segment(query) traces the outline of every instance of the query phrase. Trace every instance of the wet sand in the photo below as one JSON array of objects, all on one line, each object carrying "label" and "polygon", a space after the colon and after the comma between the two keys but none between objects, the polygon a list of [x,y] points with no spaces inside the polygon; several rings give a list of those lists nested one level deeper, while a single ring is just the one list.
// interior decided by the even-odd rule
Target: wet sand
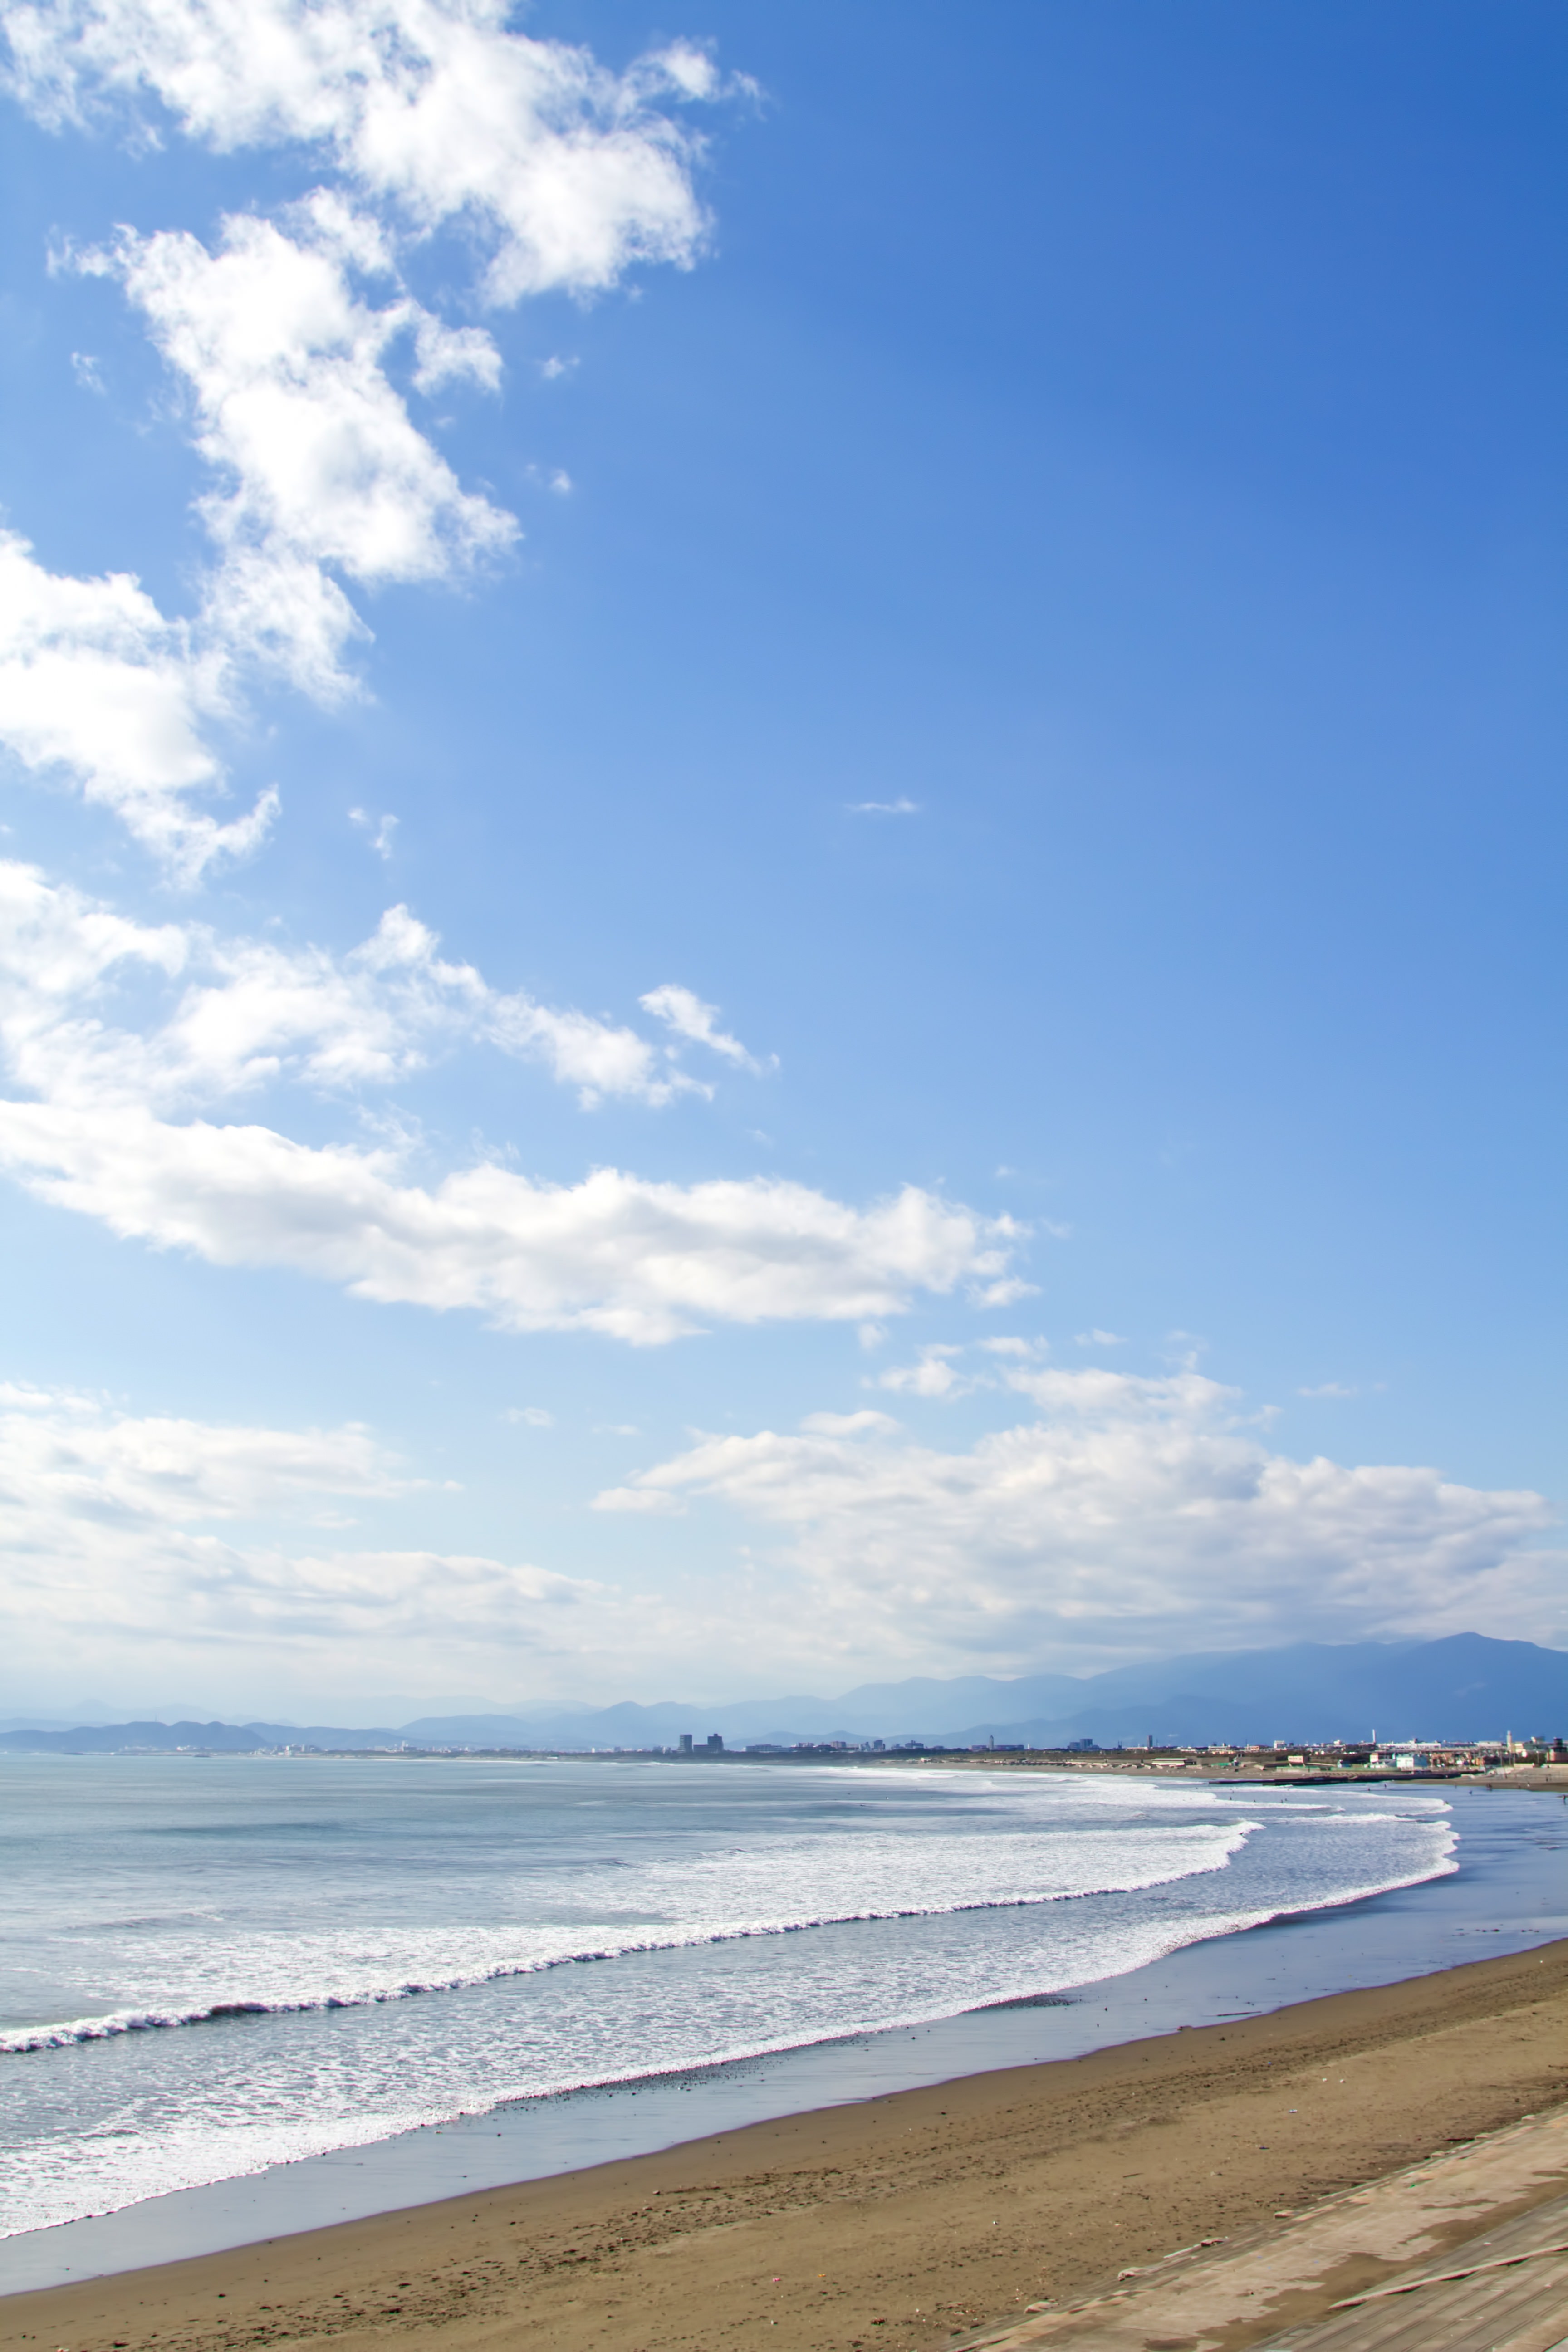
[{"label": "wet sand", "polygon": [[1016,2319],[1032,2302],[1074,2300],[1182,2244],[1239,2232],[1568,2099],[1568,1941],[1542,1949],[1104,2050],[1085,2057],[985,2074],[721,2134],[663,2152],[114,2277],[0,2301],[0,2351],[142,2352],[313,2343],[330,2336],[343,2352],[437,2339],[443,2352],[526,2345],[539,2352],[784,2352],[936,2347]]}]

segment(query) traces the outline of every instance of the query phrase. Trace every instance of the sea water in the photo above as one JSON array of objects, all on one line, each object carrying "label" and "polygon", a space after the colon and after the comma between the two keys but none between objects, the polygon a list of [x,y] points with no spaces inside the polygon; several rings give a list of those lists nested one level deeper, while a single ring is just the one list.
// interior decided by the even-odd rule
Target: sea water
[{"label": "sea water", "polygon": [[1439,1877],[1456,1868],[1453,1811],[1438,1793],[1397,1788],[1264,1792],[1120,1777],[968,1769],[584,1760],[79,1758],[6,1759],[0,1776],[0,2231],[27,2231],[513,2102],[732,2061],[1057,1994],[1119,1976],[1205,1939]]}]

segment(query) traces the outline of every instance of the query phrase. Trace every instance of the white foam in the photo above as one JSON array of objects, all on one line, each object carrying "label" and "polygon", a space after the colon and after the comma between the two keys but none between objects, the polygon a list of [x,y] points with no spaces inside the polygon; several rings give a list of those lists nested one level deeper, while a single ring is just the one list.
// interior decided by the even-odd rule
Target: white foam
[{"label": "white foam", "polygon": [[1123,1893],[1224,1868],[1258,1823],[1240,1820],[1212,1827],[1174,1824],[1101,1841],[1083,1832],[1020,1831],[1010,1835],[845,1839],[836,1851],[818,1839],[613,1869],[619,1916],[583,1915],[580,1874],[567,1890],[578,1916],[552,1926],[486,1929],[468,1921],[424,1930],[252,1935],[237,1948],[214,1931],[209,1949],[195,1959],[174,1940],[141,1939],[139,1966],[179,1976],[183,1995],[0,2033],[0,2053],[14,2054],[247,2015],[284,2014],[384,2003],[579,1962],[788,1933],[849,1921],[934,1916],[964,1911],[1050,1903],[1094,1893]]},{"label": "white foam", "polygon": [[[1138,1968],[1184,1946],[1454,1869],[1448,1814],[1434,1801],[1239,1803],[1240,1795],[958,1773],[857,1774],[853,1802],[837,1775],[794,1773],[734,1802],[705,1774],[707,1811],[690,1818],[689,1789],[667,1779],[679,1833],[667,1822],[662,1788],[622,1816],[596,1792],[617,1785],[586,1767],[540,1815],[550,1828],[511,1868],[461,1866],[456,1837],[448,1869],[369,1823],[307,1872],[214,1890],[214,1867],[178,1860],[136,1910],[121,1886],[70,1886],[69,1925],[47,1940],[56,1978],[71,1951],[87,2000],[79,2016],[13,2032],[13,2063],[0,2070],[1,2233],[40,2227],[525,2098],[752,2056],[849,2033],[922,2023],[988,2002],[1065,1991]],[[160,2033],[220,2009],[239,2012],[233,2022]],[[121,1971],[114,2001],[103,1998],[110,1961]],[[443,1800],[461,1798],[462,1782],[435,1783]]]}]

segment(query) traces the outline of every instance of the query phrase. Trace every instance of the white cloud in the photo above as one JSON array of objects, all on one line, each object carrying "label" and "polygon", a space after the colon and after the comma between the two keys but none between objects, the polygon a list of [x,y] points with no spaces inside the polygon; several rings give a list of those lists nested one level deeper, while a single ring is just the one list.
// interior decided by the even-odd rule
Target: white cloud
[{"label": "white cloud", "polygon": [[504,1417],[510,1422],[537,1428],[547,1428],[554,1425],[554,1417],[547,1409],[537,1407],[509,1408]]},{"label": "white cloud", "polygon": [[[286,1067],[318,1087],[384,1081],[423,1066],[435,1034],[468,1026],[497,1003],[474,969],[441,961],[437,940],[402,908],[390,909],[371,939],[340,961],[320,949],[289,950],[267,941],[220,942],[205,925],[137,924],[13,861],[0,861],[0,1037],[16,1075],[47,1097],[86,1102],[187,1104],[245,1092],[284,1073]],[[145,1034],[109,1027],[94,1009],[110,975],[140,965],[183,985],[169,1017]]]},{"label": "white cloud", "polygon": [[352,292],[342,249],[342,224],[322,236],[318,210],[297,238],[255,215],[229,216],[216,253],[185,232],[122,236],[107,262],[117,270],[163,354],[188,383],[196,411],[196,448],[229,482],[203,509],[221,545],[252,539],[343,570],[365,584],[444,578],[477,554],[510,543],[515,521],[460,488],[446,462],[415,426],[382,364],[392,343],[406,335],[416,348],[415,383],[430,389],[465,374],[489,390],[500,382],[500,356],[489,336],[472,328],[454,333],[405,296],[375,310]]},{"label": "white cloud", "polygon": [[921,804],[903,797],[892,802],[869,801],[848,804],[849,813],[902,816],[920,813]]},{"label": "white cloud", "polygon": [[76,779],[88,800],[109,808],[181,878],[190,880],[218,857],[245,856],[264,837],[277,805],[276,793],[265,793],[247,815],[223,823],[193,803],[193,795],[221,787],[221,769],[203,733],[208,721],[226,715],[231,706],[226,661],[218,651],[202,646],[187,625],[165,620],[132,574],[81,579],[53,575],[37,563],[26,540],[0,531],[0,740],[30,772]]},{"label": "white cloud", "polygon": [[667,983],[640,996],[641,1006],[661,1021],[679,1036],[701,1045],[740,1066],[755,1072],[763,1066],[735,1037],[717,1028],[719,1007],[703,1003],[693,992],[679,984]]},{"label": "white cloud", "polygon": [[0,1162],[43,1200],[95,1218],[113,1232],[227,1265],[289,1266],[375,1301],[477,1310],[505,1329],[588,1328],[639,1344],[658,1344],[717,1321],[837,1320],[901,1311],[920,1290],[945,1292],[1012,1240],[994,1224],[913,1188],[859,1211],[801,1186],[757,1180],[667,1184],[602,1168],[574,1186],[539,1182],[491,1163],[468,1168],[426,1187],[404,1180],[395,1151],[298,1144],[268,1128],[166,1122],[136,1106],[0,1104]]},{"label": "white cloud", "polygon": [[[401,905],[386,910],[373,936],[345,956],[256,940],[223,940],[204,924],[140,926],[12,861],[0,862],[0,1042],[14,1075],[47,1101],[92,1108],[112,1104],[184,1109],[231,1098],[287,1078],[326,1091],[393,1083],[425,1067],[441,1049],[458,1042],[483,1043],[545,1066],[588,1105],[618,1094],[658,1107],[691,1084],[635,1031],[491,988],[474,967],[443,959],[437,937]],[[102,1016],[105,985],[136,969],[159,971],[180,990],[163,1020],[138,1032],[107,1024]]]},{"label": "white cloud", "polygon": [[70,356],[72,371],[78,384],[83,389],[100,396],[105,394],[106,388],[102,375],[100,362],[95,355],[73,351]]},{"label": "white cloud", "polygon": [[216,1425],[172,1417],[134,1417],[121,1413],[100,1398],[0,1385],[0,1494],[64,1516],[89,1515],[97,1525],[167,1527],[282,1514],[312,1517],[321,1498],[391,1498],[409,1492],[414,1484],[362,1425],[294,1431],[240,1425]]},{"label": "white cloud", "polygon": [[[342,586],[448,580],[513,542],[516,520],[460,483],[413,418],[388,370],[404,349],[413,387],[428,394],[461,379],[493,390],[501,366],[492,338],[474,325],[451,326],[410,299],[398,278],[398,252],[434,226],[461,218],[496,302],[549,289],[604,290],[642,258],[689,266],[706,234],[691,176],[700,147],[665,105],[714,99],[724,86],[703,51],[678,44],[612,75],[582,48],[509,32],[502,0],[12,0],[0,10],[12,51],[11,92],[46,123],[84,125],[110,101],[155,101],[145,136],[155,143],[164,118],[216,149],[298,143],[343,178],[270,220],[246,214],[226,220],[216,251],[178,229],[143,237],[125,229],[110,252],[75,257],[76,266],[118,276],[188,392],[195,445],[219,478],[199,507],[219,552],[193,623],[166,620],[133,579],[58,580],[34,564],[19,541],[0,592],[0,736],[29,769],[73,776],[183,881],[257,846],[278,804],[268,792],[247,817],[224,824],[193,808],[189,795],[222,783],[209,722],[238,717],[245,672],[261,664],[321,701],[354,690],[345,655],[370,634]],[[371,303],[354,281],[388,279],[391,299]],[[96,361],[76,355],[79,381],[101,391]],[[572,484],[558,467],[549,487],[563,496]]]},{"label": "white cloud", "polygon": [[36,115],[50,123],[84,121],[108,98],[154,98],[188,135],[220,150],[302,142],[328,153],[361,199],[385,201],[416,229],[465,217],[487,251],[486,291],[497,302],[558,288],[585,294],[609,288],[639,259],[690,265],[705,236],[705,219],[690,181],[699,144],[658,101],[712,100],[722,85],[703,52],[678,44],[615,76],[580,47],[507,31],[507,0],[25,0],[4,10],[14,57],[13,87]]},{"label": "white cloud", "polygon": [[959,1653],[1016,1667],[1046,1654],[1264,1643],[1289,1638],[1342,1639],[1458,1630],[1484,1610],[1487,1623],[1546,1641],[1563,1633],[1561,1560],[1525,1548],[1552,1517],[1539,1494],[1475,1490],[1423,1467],[1299,1463],[1269,1452],[1236,1420],[1232,1393],[1192,1372],[1153,1381],[1100,1372],[1017,1371],[1009,1384],[1040,1407],[1040,1417],[951,1454],[914,1444],[884,1420],[816,1421],[798,1433],[710,1437],[630,1482],[626,1491],[684,1506],[706,1496],[788,1534],[797,1609],[847,1654],[936,1662]]},{"label": "white cloud", "polygon": [[1106,1349],[1120,1347],[1128,1343],[1123,1337],[1113,1332],[1097,1328],[1075,1335],[1075,1345],[1085,1348]]},{"label": "white cloud", "polygon": [[1334,1381],[1329,1381],[1313,1386],[1305,1386],[1298,1389],[1297,1393],[1303,1398],[1325,1398],[1340,1400],[1353,1399],[1359,1392],[1356,1387]]},{"label": "white cloud", "polygon": [[592,1508],[604,1513],[672,1517],[683,1515],[685,1506],[676,1496],[656,1489],[616,1487],[604,1490],[593,1499]]},{"label": "white cloud", "polygon": [[933,1343],[921,1347],[915,1363],[888,1369],[878,1377],[875,1385],[886,1390],[930,1399],[953,1400],[985,1383],[960,1370],[953,1360],[965,1352],[960,1346]]},{"label": "white cloud", "polygon": [[142,237],[124,230],[111,251],[83,257],[78,267],[117,275],[191,395],[196,447],[222,485],[199,502],[221,556],[206,593],[205,628],[235,656],[274,663],[302,690],[326,699],[345,689],[342,648],[363,627],[330,575],[335,571],[363,585],[447,580],[515,540],[515,520],[461,486],[446,461],[415,425],[385,367],[400,338],[413,346],[415,383],[427,391],[462,375],[493,390],[500,359],[489,337],[473,327],[453,331],[405,295],[375,309],[353,291],[349,268],[388,268],[374,227],[321,194],[293,213],[294,236],[255,215],[229,216],[216,253],[184,231]]},{"label": "white cloud", "polygon": [[291,1430],[130,1415],[101,1399],[0,1388],[0,1538],[8,1566],[0,1609],[10,1682],[59,1685],[63,1644],[73,1682],[101,1665],[121,1682],[140,1654],[179,1660],[177,1671],[233,1683],[237,1670],[257,1681],[317,1650],[331,1660],[351,1641],[363,1667],[380,1658],[391,1669],[407,1643],[417,1640],[425,1666],[498,1644],[551,1647],[563,1615],[592,1617],[603,1588],[538,1569],[471,1554],[321,1545],[318,1533],[353,1524],[344,1514],[403,1501],[418,1485],[363,1427]]},{"label": "white cloud", "polygon": [[1037,1296],[1039,1286],[1016,1276],[1008,1276],[976,1286],[971,1294],[975,1306],[989,1308],[1000,1308],[1016,1304],[1026,1297]]},{"label": "white cloud", "polygon": [[[540,1059],[588,1101],[612,1092],[662,1103],[684,1081],[637,1033],[491,990],[475,968],[442,959],[436,937],[400,906],[348,957],[257,941],[221,941],[201,925],[139,927],[17,865],[0,861],[0,1039],[16,1078],[37,1098],[0,1102],[0,1163],[39,1196],[159,1246],[184,1248],[216,1264],[291,1266],[377,1300],[476,1309],[507,1328],[587,1328],[643,1343],[661,1342],[711,1320],[852,1319],[900,1311],[916,1293],[996,1278],[1020,1231],[913,1188],[859,1211],[797,1184],[752,1179],[676,1186],[601,1168],[576,1185],[547,1185],[489,1161],[420,1185],[406,1175],[410,1143],[300,1145],[272,1128],[174,1117],[289,1080],[329,1092],[396,1082],[457,1039]],[[102,1017],[108,991],[122,972],[162,979],[177,994],[166,1018],[142,1032],[112,1026]]]},{"label": "white cloud", "polygon": [[167,619],[132,574],[75,579],[49,573],[19,536],[0,533],[0,739],[30,772],[73,780],[89,800],[110,808],[180,882],[193,883],[217,860],[247,856],[267,834],[279,803],[269,789],[246,815],[222,823],[200,799],[225,787],[212,730],[241,719],[245,680],[257,668],[279,670],[299,689],[328,703],[354,689],[345,651],[369,634],[335,574],[363,585],[450,580],[515,539],[515,520],[463,487],[414,421],[386,371],[390,353],[406,343],[415,383],[432,389],[462,374],[489,388],[499,379],[500,354],[478,328],[449,329],[403,294],[377,309],[354,293],[349,271],[391,269],[380,230],[321,192],[289,215],[294,235],[251,215],[229,219],[216,254],[182,231],[140,238],[125,230],[111,251],[75,257],[76,268],[119,277],[189,393],[196,447],[219,479],[198,505],[219,554],[192,620]]},{"label": "white cloud", "polygon": [[386,863],[393,855],[394,838],[399,821],[395,814],[384,814],[377,822],[364,809],[355,808],[349,811],[350,821],[370,835],[369,845],[373,851]]}]

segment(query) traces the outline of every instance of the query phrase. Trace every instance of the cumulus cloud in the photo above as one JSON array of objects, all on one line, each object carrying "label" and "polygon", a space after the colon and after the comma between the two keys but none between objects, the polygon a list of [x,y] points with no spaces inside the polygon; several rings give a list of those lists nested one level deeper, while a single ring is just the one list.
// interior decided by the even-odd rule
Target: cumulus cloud
[{"label": "cumulus cloud", "polygon": [[433,390],[462,375],[489,389],[499,380],[499,352],[479,329],[449,329],[402,292],[377,307],[355,292],[350,272],[392,268],[377,229],[321,193],[289,214],[290,231],[250,215],[229,219],[216,252],[183,231],[141,238],[124,230],[111,249],[75,257],[76,268],[119,278],[188,394],[195,446],[218,479],[197,505],[217,551],[193,618],[168,619],[132,575],[70,579],[50,573],[16,534],[0,537],[0,738],[28,770],[68,780],[114,813],[177,879],[191,884],[219,859],[245,856],[264,838],[279,803],[268,790],[247,815],[221,823],[200,801],[225,787],[213,730],[243,717],[247,680],[270,670],[323,703],[354,690],[345,652],[370,634],[342,586],[451,580],[516,538],[515,520],[462,485],[413,419],[386,370],[394,348],[406,349],[414,384]]},{"label": "cumulus cloud", "polygon": [[207,627],[235,654],[275,661],[301,689],[325,698],[342,690],[341,651],[362,625],[331,576],[334,570],[363,585],[446,580],[516,538],[515,520],[460,486],[450,467],[416,426],[385,369],[390,348],[402,339],[412,348],[415,383],[427,391],[463,375],[489,389],[500,380],[500,356],[487,334],[449,329],[405,295],[376,308],[353,292],[349,267],[387,267],[373,228],[327,200],[296,208],[293,235],[253,215],[228,217],[216,253],[184,231],[140,237],[125,230],[110,252],[84,257],[80,266],[115,273],[190,394],[197,450],[220,478],[199,506],[222,557],[207,594]]},{"label": "cumulus cloud", "polygon": [[1458,1630],[1476,1618],[1544,1640],[1563,1632],[1561,1562],[1528,1547],[1552,1517],[1539,1494],[1465,1487],[1429,1468],[1294,1461],[1268,1450],[1237,1417],[1235,1394],[1192,1372],[1163,1379],[1019,1369],[1007,1381],[1038,1408],[1037,1417],[952,1453],[919,1444],[881,1417],[709,1438],[631,1481],[625,1491],[682,1506],[708,1497],[789,1537],[785,1559],[808,1587],[802,1602],[827,1641],[857,1654],[936,1661],[957,1652],[1016,1668],[1047,1654],[1145,1650],[1161,1643],[1243,1646],[1297,1637],[1332,1640]]},{"label": "cumulus cloud", "polygon": [[416,230],[464,218],[486,251],[486,294],[498,303],[559,288],[584,294],[609,289],[638,260],[689,265],[702,246],[707,224],[691,180],[700,144],[668,107],[714,99],[725,86],[705,52],[679,42],[615,75],[582,47],[509,31],[507,0],[24,0],[5,9],[15,91],[42,121],[83,123],[110,100],[153,100],[186,135],[221,151],[301,143],[333,163],[360,199],[384,203]]},{"label": "cumulus cloud", "polygon": [[[476,1309],[507,1328],[593,1328],[641,1343],[664,1341],[711,1320],[858,1319],[901,1310],[915,1294],[997,1278],[1020,1232],[912,1187],[861,1211],[797,1184],[748,1179],[677,1186],[601,1168],[575,1185],[545,1184],[489,1161],[419,1184],[407,1172],[415,1142],[304,1145],[264,1124],[229,1125],[190,1114],[288,1080],[328,1093],[398,1081],[457,1039],[540,1059],[588,1102],[612,1093],[660,1104],[685,1080],[637,1033],[490,989],[476,968],[442,959],[436,936],[399,906],[347,957],[263,941],[222,941],[202,925],[139,926],[15,863],[0,863],[0,1045],[28,1098],[0,1102],[0,1164],[38,1195],[159,1246],[184,1248],[216,1264],[290,1266],[373,1299]],[[137,1031],[105,1019],[111,987],[121,975],[162,980],[174,999],[163,1020]]]},{"label": "cumulus cloud", "polygon": [[134,576],[124,572],[87,579],[54,575],[37,562],[28,542],[15,533],[0,532],[0,740],[31,772],[74,780],[89,800],[111,810],[178,877],[190,880],[218,858],[246,856],[264,837],[278,805],[270,791],[244,816],[223,823],[198,803],[201,793],[222,788],[221,768],[204,730],[232,709],[228,661],[184,623],[167,621]]},{"label": "cumulus cloud", "polygon": [[[218,555],[191,621],[166,619],[133,578],[56,579],[16,541],[0,590],[0,736],[28,768],[73,778],[185,882],[258,845],[277,805],[268,793],[248,816],[221,824],[190,797],[222,783],[210,722],[239,715],[247,675],[259,666],[324,702],[355,690],[348,650],[371,635],[345,588],[448,580],[510,546],[516,520],[462,484],[411,415],[394,362],[417,393],[500,383],[500,355],[487,331],[445,321],[410,298],[399,276],[400,254],[435,226],[461,220],[491,302],[563,288],[584,296],[611,287],[639,259],[690,266],[706,233],[692,179],[700,144],[669,110],[719,95],[722,83],[706,53],[679,43],[612,75],[582,48],[510,32],[500,0],[14,0],[0,10],[11,49],[10,90],[45,123],[84,126],[116,102],[153,107],[143,130],[151,142],[170,123],[217,150],[295,144],[340,178],[273,217],[233,215],[214,250],[181,229],[143,237],[126,228],[109,250],[72,256],[76,267],[118,278],[185,391],[195,446],[217,478],[198,506]],[[99,390],[96,362],[79,354],[79,380]]]}]

